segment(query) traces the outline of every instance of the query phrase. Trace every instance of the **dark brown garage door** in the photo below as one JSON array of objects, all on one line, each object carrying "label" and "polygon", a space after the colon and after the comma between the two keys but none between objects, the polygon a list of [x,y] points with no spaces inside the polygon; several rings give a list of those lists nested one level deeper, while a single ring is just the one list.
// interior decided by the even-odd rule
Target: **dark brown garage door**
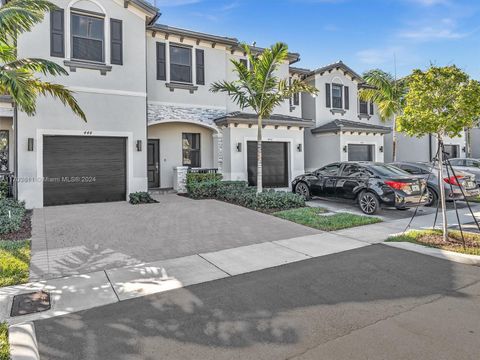
[{"label": "dark brown garage door", "polygon": [[126,199],[126,139],[115,137],[90,137],[68,136],[44,136],[43,143],[44,205],[56,205],[116,201],[122,201]]},{"label": "dark brown garage door", "polygon": [[[262,142],[262,162],[263,170],[262,174],[264,187],[288,187],[288,150],[287,143],[283,142]],[[253,141],[249,141],[247,144],[247,153],[248,181],[250,186],[256,186],[257,182],[257,142]]]}]

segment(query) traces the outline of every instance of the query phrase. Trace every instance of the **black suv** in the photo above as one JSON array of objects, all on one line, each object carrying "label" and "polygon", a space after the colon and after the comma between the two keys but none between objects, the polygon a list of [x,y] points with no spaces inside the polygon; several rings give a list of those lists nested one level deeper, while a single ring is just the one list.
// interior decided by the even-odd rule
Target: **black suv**
[{"label": "black suv", "polygon": [[381,163],[365,162],[338,162],[323,167],[313,172],[296,177],[292,182],[292,191],[308,199],[312,196],[329,197],[352,200],[358,203],[362,211],[369,215],[376,213],[381,206],[392,206],[398,209],[405,209],[427,203],[427,195],[422,196],[425,192],[426,183],[424,179],[415,178],[406,172],[396,167]]}]

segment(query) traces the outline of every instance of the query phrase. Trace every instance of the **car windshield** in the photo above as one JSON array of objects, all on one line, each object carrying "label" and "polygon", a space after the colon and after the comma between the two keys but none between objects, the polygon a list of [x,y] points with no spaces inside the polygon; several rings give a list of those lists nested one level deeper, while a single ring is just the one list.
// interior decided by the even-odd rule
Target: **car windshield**
[{"label": "car windshield", "polygon": [[400,175],[403,176],[407,176],[411,175],[407,172],[396,167],[391,165],[375,164],[370,166],[369,167],[369,168],[379,175],[384,176],[392,176],[392,175],[396,176]]}]

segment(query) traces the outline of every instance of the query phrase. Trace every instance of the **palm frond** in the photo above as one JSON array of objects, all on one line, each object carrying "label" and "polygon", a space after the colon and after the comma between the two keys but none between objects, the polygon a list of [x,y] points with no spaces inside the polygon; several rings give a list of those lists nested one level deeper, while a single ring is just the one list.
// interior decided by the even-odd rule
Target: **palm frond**
[{"label": "palm frond", "polygon": [[0,34],[3,39],[6,36],[14,37],[20,33],[32,30],[33,26],[43,20],[44,14],[57,8],[55,5],[48,1],[44,0],[13,0],[0,8]]},{"label": "palm frond", "polygon": [[24,59],[21,59],[10,62],[2,66],[2,68],[11,69],[21,69],[43,74],[46,75],[51,75],[55,76],[60,75],[68,75],[68,72],[64,68],[57,64],[51,61],[38,58],[28,58]]}]

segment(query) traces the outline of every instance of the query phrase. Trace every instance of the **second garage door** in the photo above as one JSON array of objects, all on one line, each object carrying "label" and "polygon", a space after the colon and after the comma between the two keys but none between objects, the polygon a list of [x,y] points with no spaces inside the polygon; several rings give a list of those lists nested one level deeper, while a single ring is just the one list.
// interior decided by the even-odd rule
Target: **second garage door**
[{"label": "second garage door", "polygon": [[[264,187],[288,187],[288,144],[284,142],[262,142],[262,162],[263,170],[262,174]],[[247,153],[248,181],[250,186],[256,186],[257,180],[257,141],[249,141],[247,144]]]},{"label": "second garage door", "polygon": [[44,136],[43,145],[44,205],[56,205],[116,201],[126,201],[126,138],[112,137],[51,136]]}]

